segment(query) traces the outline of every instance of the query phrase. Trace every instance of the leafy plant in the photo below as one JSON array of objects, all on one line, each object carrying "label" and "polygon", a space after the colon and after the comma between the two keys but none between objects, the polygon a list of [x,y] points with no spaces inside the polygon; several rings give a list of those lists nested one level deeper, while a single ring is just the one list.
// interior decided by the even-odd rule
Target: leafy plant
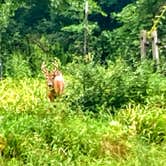
[{"label": "leafy plant", "polygon": [[15,52],[12,56],[7,62],[5,66],[6,74],[6,76],[9,76],[17,78],[28,77],[32,76],[31,75],[31,70],[30,70],[28,62],[25,60],[19,52]]}]

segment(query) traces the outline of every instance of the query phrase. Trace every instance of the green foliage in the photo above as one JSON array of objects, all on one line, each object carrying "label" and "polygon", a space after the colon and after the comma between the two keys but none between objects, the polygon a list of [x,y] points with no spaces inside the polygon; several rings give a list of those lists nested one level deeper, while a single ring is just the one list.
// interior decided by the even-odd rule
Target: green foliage
[{"label": "green foliage", "polygon": [[[158,103],[161,107],[165,107],[165,97],[166,93],[165,86],[165,77],[158,73],[154,73],[154,69],[152,61],[145,61],[137,65],[133,68],[128,66],[126,62],[121,59],[117,59],[115,63],[108,62],[107,68],[98,64],[94,64],[93,62],[84,64],[71,64],[71,66],[68,66],[67,71],[71,73],[73,78],[72,83],[68,86],[72,86],[73,91],[68,97],[69,101],[70,99],[74,100],[74,106],[78,105],[82,107],[81,109],[85,111],[90,110],[88,111],[97,112],[103,111],[108,112],[114,112],[114,109],[125,107],[129,102],[144,104],[150,103],[154,105]],[[75,97],[74,93],[78,94]],[[73,92],[76,90],[78,92]]]},{"label": "green foliage", "polygon": [[[112,18],[113,17],[119,22],[120,26],[117,28],[113,29],[113,31],[102,31],[102,36],[106,37],[105,45],[107,56],[107,58],[114,60],[115,56],[120,56],[133,63],[139,59],[140,59],[140,40],[139,38],[140,30],[145,29],[145,30],[149,30],[151,29],[153,25],[153,21],[151,20],[156,20],[155,17],[159,11],[160,7],[164,5],[165,1],[164,0],[156,1],[158,0],[150,1],[143,0],[139,0],[135,3],[132,3],[124,7],[122,11],[118,13],[117,12],[113,13],[112,14]],[[158,30],[160,34],[163,30],[165,34],[164,27],[164,22],[161,26],[161,29]],[[151,56],[152,58],[151,52],[149,51],[148,53],[150,58]],[[158,38],[161,38],[163,41],[162,36]],[[162,47],[159,49],[164,50]],[[148,50],[151,50],[149,46]],[[106,45],[109,45],[109,47],[107,46]],[[160,55],[163,56],[164,54]],[[102,41],[101,38],[100,41]],[[164,41],[163,44],[164,46]]]},{"label": "green foliage", "polygon": [[118,113],[118,117],[122,120],[121,123],[126,124],[127,124],[129,132],[131,135],[135,135],[139,134],[140,138],[145,141],[149,143],[153,143],[160,144],[164,141],[163,140],[165,141],[166,132],[165,127],[166,123],[165,122],[165,113],[164,109],[160,109],[157,105],[157,107],[150,104],[145,106],[146,107],[142,107],[139,105],[135,106],[131,104],[128,107],[122,111]]},{"label": "green foliage", "polygon": [[15,2],[11,0],[7,0],[3,3],[4,2],[0,2],[0,25],[1,25],[0,29],[0,33],[6,29],[10,21],[10,17],[14,15],[14,13],[17,9],[23,5],[23,1],[21,0],[20,0],[16,2]]},{"label": "green foliage", "polygon": [[[113,77],[111,85],[117,90],[119,84],[118,80],[121,74],[127,75],[124,70],[125,63],[118,59],[117,64],[112,64],[106,69],[92,63],[82,65],[78,71],[78,63],[70,64],[64,73],[66,82],[65,94],[58,98],[51,104],[46,98],[45,80],[29,79],[26,78],[17,80],[8,78],[0,82],[1,103],[0,110],[0,164],[13,166],[18,165],[43,165],[47,164],[54,165],[58,164],[69,165],[132,165],[136,162],[141,165],[155,161],[155,166],[165,164],[165,138],[166,134],[165,125],[166,120],[164,108],[164,105],[157,105],[149,101],[146,105],[132,104],[126,103],[126,108],[120,110],[113,116],[104,111],[109,107],[105,105],[96,109],[101,111],[96,114],[87,111],[93,107],[83,107],[79,101],[83,97],[88,96],[92,96],[92,91],[94,84],[93,79],[98,79],[96,83],[103,83],[100,77],[103,73],[102,79],[109,75],[111,75],[107,81]],[[108,91],[96,84],[96,91],[100,92],[101,96],[93,92],[94,97],[100,97],[97,102],[103,101],[102,97],[108,95]],[[156,92],[151,87],[150,95],[153,99],[153,95],[160,96],[160,93]],[[149,70],[144,73],[140,72],[140,67],[137,72],[146,75],[151,75]],[[160,79],[159,75],[152,74],[153,78]],[[160,83],[163,87],[161,93],[164,93],[165,84]],[[83,87],[83,79],[83,77],[86,83]],[[150,80],[148,84],[154,87]],[[109,82],[105,82],[108,87]],[[114,93],[114,97],[119,94]],[[130,80],[128,77],[124,80]],[[165,81],[164,77],[161,82]],[[86,69],[85,73],[81,73]],[[121,80],[120,85],[122,89]],[[95,99],[89,99],[90,101]]]},{"label": "green foliage", "polygon": [[[84,30],[84,9],[85,1],[73,1],[69,0],[59,1],[41,1],[33,0],[29,2],[22,0],[16,2],[9,0],[0,4],[1,12],[0,20],[2,25],[1,28],[0,40],[1,46],[1,53],[0,57],[5,65],[9,57],[13,52],[18,51],[22,53],[22,56],[26,56],[30,67],[33,72],[39,67],[39,61],[40,63],[38,52],[39,52],[48,58],[51,57],[58,57],[64,65],[69,62],[77,55],[83,53],[83,44],[84,38],[83,34]],[[94,55],[94,59],[97,61],[104,61],[107,59],[115,60],[119,56],[123,57],[131,63],[135,62],[140,59],[139,42],[139,38],[140,30],[145,29],[150,30],[153,24],[153,20],[156,20],[155,16],[160,16],[160,11],[164,11],[164,0],[155,0],[151,1],[141,0],[129,0],[122,2],[115,0],[110,2],[106,1],[99,1],[89,0],[89,10],[87,30],[88,30],[87,48],[89,53]],[[160,48],[161,56],[164,60],[165,48],[164,50],[165,36],[165,22],[164,24],[165,14],[163,13],[158,26],[159,37],[162,42],[162,46]],[[37,72],[32,75],[38,75],[38,70]],[[151,58],[151,52],[149,51],[149,55]],[[36,46],[39,51],[36,52]]]},{"label": "green foliage", "polygon": [[10,76],[16,78],[29,77],[31,76],[31,70],[30,70],[28,62],[27,62],[25,58],[24,60],[22,56],[19,52],[15,52],[15,53],[10,56],[12,56],[7,62],[5,67],[6,71],[5,74],[6,72],[6,76]]},{"label": "green foliage", "polygon": [[[166,90],[165,51],[165,12],[163,14],[159,11],[165,11],[165,4],[165,0],[128,0],[121,2],[117,0],[110,1],[104,0],[101,1],[89,0],[88,31],[88,53],[85,57],[79,56],[83,54],[84,12],[85,1],[57,0],[44,0],[40,1],[34,0],[29,1],[21,0],[16,2],[12,0],[7,0],[0,3],[0,59],[3,63],[4,73],[4,78],[0,82],[0,165],[4,166],[8,165],[12,166],[27,165],[84,165],[88,166],[99,165],[146,165],[163,166],[166,162],[166,128],[166,116],[165,112],[166,106]],[[148,60],[139,62],[140,56],[139,45],[139,34],[142,29],[151,30],[153,23],[153,19],[156,20],[155,16],[161,16],[157,25],[159,37],[162,43],[160,47],[161,63],[158,70],[155,72],[154,63]],[[43,60],[50,64],[55,58],[58,59],[65,79],[65,90],[63,95],[57,98],[52,102],[48,102],[45,80],[41,78],[41,71],[40,67]],[[151,49],[148,53],[151,58]],[[51,65],[47,66],[51,69]],[[160,9],[162,5],[164,8]]]}]

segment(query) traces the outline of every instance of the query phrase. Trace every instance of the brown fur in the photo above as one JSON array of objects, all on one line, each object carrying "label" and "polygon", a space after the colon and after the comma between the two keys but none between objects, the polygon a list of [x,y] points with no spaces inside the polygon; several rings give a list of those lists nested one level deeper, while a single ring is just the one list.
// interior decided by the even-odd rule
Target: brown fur
[{"label": "brown fur", "polygon": [[41,68],[44,74],[46,79],[46,83],[48,88],[48,99],[49,97],[50,101],[54,101],[55,98],[63,93],[64,89],[64,80],[61,72],[58,70],[57,69],[51,72],[49,72],[46,68],[44,64],[43,64]]}]

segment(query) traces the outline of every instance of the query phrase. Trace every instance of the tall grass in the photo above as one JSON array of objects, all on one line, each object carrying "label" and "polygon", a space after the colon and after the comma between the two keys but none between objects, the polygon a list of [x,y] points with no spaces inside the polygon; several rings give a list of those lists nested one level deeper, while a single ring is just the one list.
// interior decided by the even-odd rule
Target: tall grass
[{"label": "tall grass", "polygon": [[[0,82],[0,149],[0,165],[5,166],[18,166],[23,165],[32,166],[49,165],[54,166],[63,165],[84,166],[103,165],[144,166],[163,166],[166,162],[166,129],[165,96],[165,86],[164,84],[165,78],[152,73],[142,77],[137,77],[138,71],[131,76],[132,72],[127,72],[125,76],[126,81],[119,85],[123,93],[120,94],[120,97],[125,98],[123,107],[114,107],[114,115],[110,112],[113,108],[110,103],[118,102],[117,91],[120,92],[116,79],[124,80],[124,74],[123,69],[118,71],[119,75],[115,74],[116,71],[112,70],[113,66],[107,69],[98,67],[96,71],[93,67],[92,75],[85,86],[92,84],[87,90],[82,86],[83,80],[87,80],[88,73],[82,73],[82,69],[75,71],[70,65],[65,73],[66,87],[65,94],[58,98],[52,103],[48,101],[46,94],[45,81],[41,79],[37,79],[28,78],[18,79],[6,78]],[[138,92],[143,92],[141,87],[136,87],[138,91],[125,91],[124,87],[134,85],[133,81],[138,81],[139,78],[141,83],[143,78],[147,78],[146,87],[146,95],[141,97],[146,101],[138,103],[139,100],[132,101],[133,97],[129,96],[126,103],[126,95],[133,94],[136,98]],[[95,106],[98,109],[95,113],[86,107],[87,101],[95,101],[95,97],[97,101],[103,100],[103,104]],[[104,77],[108,76],[107,81],[113,80],[112,84],[106,84],[108,90],[102,89],[101,85],[103,77],[100,77],[104,71]],[[95,88],[93,79],[97,78],[96,91],[104,93],[103,94],[93,93]],[[109,95],[109,90],[110,86],[112,91],[112,95]],[[86,69],[90,70],[90,66],[86,66]],[[163,87],[161,89],[157,86],[158,84]],[[98,75],[93,74],[98,70]],[[109,96],[111,101],[107,101]],[[94,106],[91,102],[90,106]]]}]

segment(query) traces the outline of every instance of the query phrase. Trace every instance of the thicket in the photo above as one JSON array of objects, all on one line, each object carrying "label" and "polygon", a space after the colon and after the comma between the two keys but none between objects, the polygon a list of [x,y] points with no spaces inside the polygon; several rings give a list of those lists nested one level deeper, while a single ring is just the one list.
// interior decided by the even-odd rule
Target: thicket
[{"label": "thicket", "polygon": [[25,77],[21,79],[15,79],[8,77],[0,82],[1,104],[0,108],[1,112],[0,117],[0,152],[1,157],[0,161],[1,165],[61,165],[92,165],[96,164],[101,165],[134,165],[136,162],[141,165],[145,165],[144,162],[155,165],[163,165],[165,162],[166,115],[165,117],[166,101],[166,78],[159,72],[153,72],[153,62],[145,61],[137,65],[133,68],[129,67],[125,61],[121,59],[117,59],[115,63],[109,62],[107,67],[92,63],[79,63],[78,61],[68,64],[63,70],[66,83],[65,91],[63,95],[52,103],[49,102],[46,96],[45,80],[42,77],[34,79]]},{"label": "thicket", "polygon": [[[165,0],[129,0],[124,2],[112,1],[99,1],[89,0],[90,8],[89,12],[88,39],[88,54],[83,57],[83,34],[84,30],[83,21],[84,17],[82,1],[64,0],[40,1],[34,0],[28,2],[23,0],[15,1],[9,0],[0,2],[0,57],[3,67],[3,78],[0,82],[0,165],[4,166],[35,165],[136,165],[144,165],[163,166],[166,162],[166,116],[165,112],[166,108],[166,76],[165,50],[164,46],[165,38],[165,14],[161,17],[157,27],[160,41],[161,39],[160,54],[160,65],[157,71],[154,63],[151,59],[151,47],[148,48],[147,58],[143,61],[140,61],[139,44],[139,34],[142,29],[150,30],[156,18],[165,7]],[[40,69],[42,61],[46,61],[47,64],[51,64],[54,59],[58,59],[62,71],[65,79],[65,89],[64,94],[52,103],[48,101],[46,93],[45,81]]]},{"label": "thicket", "polygon": [[[11,0],[0,3],[0,18],[1,22],[0,35],[0,58],[3,64],[4,71],[3,74],[11,76],[13,73],[10,65],[17,54],[25,61],[25,65],[30,69],[32,76],[37,76],[39,73],[40,65],[43,60],[51,60],[55,57],[59,58],[63,65],[73,61],[77,57],[83,55],[84,35],[85,28],[84,17],[84,1],[71,0],[59,1],[61,0],[41,1],[33,0],[29,2],[22,0],[16,1]],[[120,2],[116,0],[110,2],[106,0],[102,1],[89,0],[89,10],[87,30],[87,50],[90,55],[94,57],[94,60],[103,63],[107,60],[111,60],[114,61],[119,56],[128,61],[130,65],[140,60],[140,40],[139,38],[140,30],[144,29],[150,31],[153,24],[165,7],[165,0],[155,0],[151,1],[143,0],[129,0]],[[165,26],[165,13],[164,13],[157,24],[157,28],[161,44],[160,49],[160,56],[163,62],[165,60],[165,33],[166,35]],[[152,59],[150,45],[148,48],[149,52],[148,57]]]},{"label": "thicket", "polygon": [[[165,106],[165,77],[163,73],[159,71],[155,73],[154,62],[146,60],[137,64],[133,67],[128,66],[127,62],[121,59],[117,59],[115,63],[109,62],[107,67],[103,66],[94,63],[82,64],[81,65],[77,63],[73,65],[68,65],[67,70],[71,72],[71,76],[74,75],[80,83],[77,89],[77,97],[75,102],[82,106],[82,110],[88,110],[94,112],[102,111],[103,109],[109,112],[113,112],[119,108],[123,108],[127,104],[131,102],[134,103],[145,105],[149,103],[153,104],[157,103],[162,106]],[[158,94],[164,97],[157,99]],[[75,82],[71,81],[73,84],[73,90],[75,87]]]}]

